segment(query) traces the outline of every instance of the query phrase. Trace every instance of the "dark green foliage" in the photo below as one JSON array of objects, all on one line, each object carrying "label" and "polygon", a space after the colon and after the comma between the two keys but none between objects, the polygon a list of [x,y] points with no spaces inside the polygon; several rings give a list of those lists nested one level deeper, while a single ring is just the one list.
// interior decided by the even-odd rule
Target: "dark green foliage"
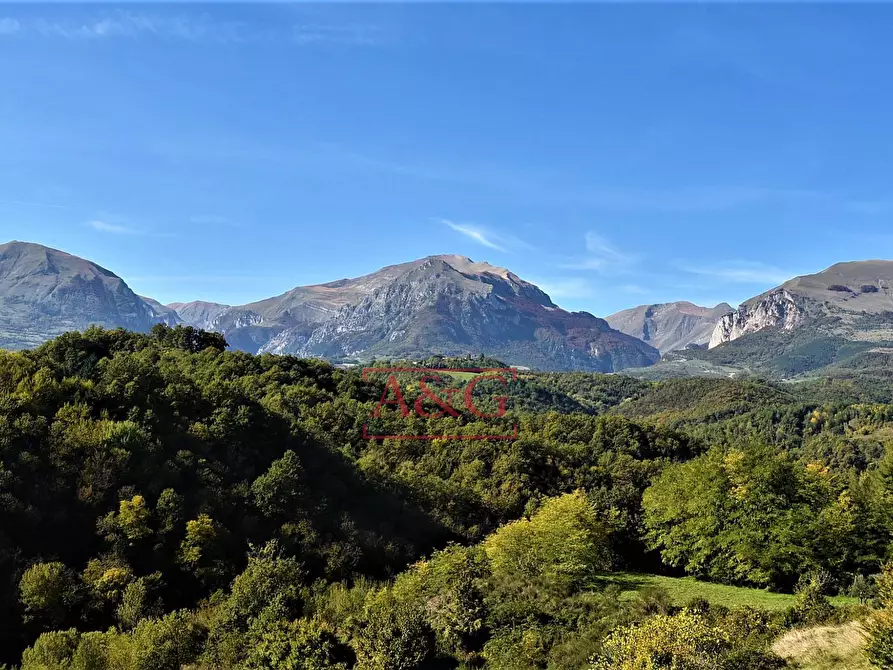
[{"label": "dark green foliage", "polygon": [[670,380],[655,384],[649,392],[640,394],[639,398],[619,407],[616,411],[630,417],[649,417],[680,422],[712,422],[750,411],[756,407],[789,403],[792,399],[789,391],[764,381],[695,378]]},{"label": "dark green foliage", "polygon": [[869,658],[877,667],[887,670],[893,667],[893,563],[886,563],[877,579],[877,586],[881,607],[868,622],[869,640],[867,649]]},{"label": "dark green foliage", "polygon": [[[805,373],[812,372],[833,364],[840,364],[860,353],[874,348],[883,343],[853,340],[834,333],[840,317],[821,317],[812,320],[791,331],[767,328],[712,349],[687,351],[685,355],[718,364],[740,368],[751,372],[776,378],[790,378]],[[869,323],[856,325],[867,329]],[[865,318],[878,318],[877,314]]]},{"label": "dark green foliage", "polygon": [[[676,380],[651,385],[618,375],[522,373],[506,387],[492,380],[479,384],[479,407],[491,413],[500,393],[513,400],[505,417],[484,420],[463,409],[457,416],[404,417],[392,408],[372,418],[386,382],[312,360],[228,351],[220,337],[190,329],[160,327],[148,335],[98,329],[67,334],[28,353],[0,353],[0,575],[0,659],[35,668],[249,668],[290,669],[481,668],[577,670],[599,655],[611,630],[678,612],[665,592],[646,590],[623,602],[599,575],[612,567],[654,572],[675,569],[721,581],[792,589],[805,571],[826,570],[832,591],[878,571],[893,537],[893,406],[852,403],[846,385],[780,385],[757,380]],[[765,647],[780,628],[757,611],[725,611],[700,601],[689,608],[713,629],[730,632],[729,668],[778,668]],[[364,423],[386,434],[480,435],[518,430],[517,440],[362,439]],[[806,587],[788,623],[820,621],[832,616],[824,594]],[[431,367],[500,367],[497,359],[425,360]],[[462,387],[469,376],[445,373],[437,389]],[[419,377],[399,377],[409,391]]]}]

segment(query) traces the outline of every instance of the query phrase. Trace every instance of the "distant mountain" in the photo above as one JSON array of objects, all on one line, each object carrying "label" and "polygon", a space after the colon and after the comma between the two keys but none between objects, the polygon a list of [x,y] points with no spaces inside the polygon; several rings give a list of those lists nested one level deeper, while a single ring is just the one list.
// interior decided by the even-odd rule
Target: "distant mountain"
[{"label": "distant mountain", "polygon": [[120,277],[94,263],[63,252],[36,244],[14,241],[0,246],[0,347],[10,349],[30,348],[66,331],[83,329],[94,323],[110,328],[121,327],[137,331],[148,331],[154,324],[164,320],[150,305],[134,293]]},{"label": "distant mountain", "polygon": [[183,324],[183,321],[175,310],[169,306],[165,306],[156,300],[145,296],[139,296],[149,307],[152,311],[155,317],[161,322],[172,327]]},{"label": "distant mountain", "polygon": [[195,301],[186,303],[170,303],[166,307],[175,311],[184,324],[192,326],[196,328],[207,330],[216,330],[215,325],[215,319],[220,315],[230,309],[230,306],[217,303],[201,301]]},{"label": "distant mountain", "polygon": [[12,242],[0,247],[0,348],[30,348],[67,330],[81,330],[93,324],[147,332],[155,323],[184,324],[223,333],[232,347],[252,352],[286,353],[330,358],[419,357],[486,353],[514,364],[550,370],[582,369],[606,372],[649,365],[660,359],[656,348],[611,328],[607,322],[584,312],[568,312],[557,307],[543,291],[506,270],[460,256],[434,256],[384,268],[362,277],[297,288],[275,297],[237,307],[202,301],[164,305],[153,299],[137,296],[119,276],[89,261],[36,244]]},{"label": "distant mountain", "polygon": [[711,308],[698,306],[686,301],[671,302],[671,303],[644,305],[621,311],[604,318],[611,327],[641,340],[657,348],[662,353],[686,348],[691,345],[707,345],[719,319],[726,314],[733,311],[730,305],[723,303]]},{"label": "distant mountain", "polygon": [[296,288],[275,297],[240,306],[228,306],[211,303],[171,303],[184,323],[224,333],[232,347],[254,352],[289,353],[304,356],[320,356],[334,359],[382,357],[423,357],[434,353],[454,355],[485,353],[523,365],[547,369],[581,369],[606,371],[652,364],[660,356],[654,349],[612,330],[606,322],[585,313],[569,313],[556,307],[544,292],[505,269],[446,254],[393,265],[361,277]]},{"label": "distant mountain", "polygon": [[747,300],[737,309],[719,319],[711,336],[708,350],[693,350],[670,353],[656,368],[632,373],[644,378],[672,376],[758,374],[782,379],[807,378],[812,376],[843,377],[858,385],[870,384],[875,377],[889,375],[889,371],[878,368],[878,361],[890,361],[893,353],[893,261],[874,260],[839,263],[819,273],[797,277],[771,290]]},{"label": "distant mountain", "polygon": [[375,273],[352,279],[343,279],[324,284],[294,288],[278,296],[239,306],[231,306],[199,301],[187,303],[172,303],[168,306],[174,309],[187,325],[223,333],[232,347],[255,353],[266,348],[273,339],[295,341],[307,338],[317,326],[335,315],[342,306],[357,303],[376,289],[391,282],[412,262],[383,268]]},{"label": "distant mountain", "polygon": [[737,311],[729,313],[718,322],[709,342],[710,348],[735,340],[747,334],[770,328],[791,331],[803,326],[818,326],[821,332],[864,341],[890,338],[893,324],[889,319],[865,318],[878,315],[893,314],[893,261],[873,260],[839,263],[819,273],[797,277],[742,304]]},{"label": "distant mountain", "polygon": [[463,256],[434,256],[386,269],[387,281],[381,281],[377,273],[363,279],[374,287],[358,302],[345,304],[338,312],[311,330],[303,324],[284,330],[260,350],[332,358],[355,357],[420,357],[433,352],[448,355],[486,353],[511,363],[552,370],[573,369],[613,371],[628,367],[650,365],[659,359],[659,353],[649,345],[612,329],[605,321],[584,312],[567,312],[557,307],[544,292],[505,269],[471,261]]}]

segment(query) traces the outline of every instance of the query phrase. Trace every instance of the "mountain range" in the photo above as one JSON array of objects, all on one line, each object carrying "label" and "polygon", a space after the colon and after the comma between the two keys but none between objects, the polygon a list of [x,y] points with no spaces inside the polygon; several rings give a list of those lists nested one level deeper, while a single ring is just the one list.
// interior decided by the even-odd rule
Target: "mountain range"
[{"label": "mountain range", "polygon": [[506,269],[455,255],[437,255],[386,267],[368,275],[295,288],[278,296],[239,306],[200,301],[167,304],[134,293],[120,276],[87,260],[33,243],[11,242],[0,246],[0,348],[31,348],[63,332],[83,329],[92,324],[147,332],[154,324],[187,325],[223,333],[232,348],[255,353],[291,354],[345,362],[384,358],[418,359],[437,354],[452,356],[487,354],[511,364],[546,370],[620,371],[643,376],[758,374],[783,378],[868,368],[893,358],[893,261],[876,260],[840,263],[818,273],[798,277],[742,303],[736,310],[726,303],[704,308],[685,301],[637,306],[600,319],[586,312],[569,312],[558,307],[545,292]]},{"label": "mountain range", "polygon": [[120,277],[94,263],[63,252],[38,245],[14,241],[0,246],[0,348],[29,348],[66,331],[81,329],[91,324],[145,331],[160,320],[154,308],[134,293]]},{"label": "mountain range", "polygon": [[695,346],[707,346],[720,318],[733,311],[732,307],[725,302],[711,308],[702,307],[686,301],[678,301],[670,303],[643,305],[618,312],[605,318],[611,327],[638,338],[650,344],[663,353]]},{"label": "mountain range", "polygon": [[754,374],[783,379],[807,379],[812,377],[845,378],[863,385],[873,378],[890,377],[893,364],[893,261],[871,260],[836,264],[818,273],[797,277],[748,300],[718,320],[705,350],[692,350],[667,354],[656,370],[649,370],[645,376],[692,374]]},{"label": "mountain range", "polygon": [[281,295],[238,307],[206,302],[162,304],[150,298],[137,296],[119,276],[89,261],[36,244],[12,241],[0,249],[0,347],[29,348],[62,332],[95,324],[145,331],[157,323],[190,325],[223,333],[232,347],[255,353],[275,353],[325,357],[334,360],[386,357],[415,358],[437,353],[447,355],[492,354],[512,364],[551,370],[575,369],[606,372],[652,365],[661,354],[647,343],[611,328],[606,321],[585,312],[568,312],[555,305],[546,293],[508,270],[455,255],[434,256],[384,268],[367,276],[296,288]]}]

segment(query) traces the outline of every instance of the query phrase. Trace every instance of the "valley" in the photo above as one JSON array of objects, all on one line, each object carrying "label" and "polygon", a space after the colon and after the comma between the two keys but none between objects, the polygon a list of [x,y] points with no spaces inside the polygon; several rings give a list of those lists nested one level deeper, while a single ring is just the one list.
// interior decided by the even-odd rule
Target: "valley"
[{"label": "valley", "polygon": [[[434,256],[240,306],[201,302],[163,304],[137,295],[112,271],[38,244],[12,243],[0,247],[0,307],[7,339],[0,361],[0,562],[14,579],[0,586],[0,657],[25,669],[272,668],[359,670],[474,668],[509,670],[634,668],[642,648],[710,662],[724,670],[862,667],[885,654],[891,598],[893,379],[884,263],[846,264],[787,283],[732,310],[677,303],[639,307],[605,318],[560,309],[544,291],[502,268],[456,256]],[[518,367],[491,390],[505,398],[505,413],[484,396],[479,407],[456,401],[450,413],[400,409],[383,377],[363,375],[364,360],[399,368],[439,371],[434,389],[460,396],[479,368]],[[422,402],[418,379],[398,371],[408,403]]]}]

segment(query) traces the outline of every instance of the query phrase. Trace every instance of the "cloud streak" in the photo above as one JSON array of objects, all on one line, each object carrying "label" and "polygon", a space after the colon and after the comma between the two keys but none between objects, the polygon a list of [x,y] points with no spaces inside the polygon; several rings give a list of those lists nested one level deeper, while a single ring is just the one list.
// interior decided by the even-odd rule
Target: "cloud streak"
[{"label": "cloud streak", "polygon": [[141,234],[141,232],[126,226],[107,222],[100,220],[91,220],[86,224],[91,228],[100,232],[118,235],[132,235]]},{"label": "cloud streak", "polygon": [[471,223],[460,223],[445,219],[437,219],[444,225],[485,247],[505,253],[510,253],[510,249],[532,249],[530,245],[515,236],[497,233],[483,226]]},{"label": "cloud streak", "polygon": [[313,44],[322,43],[364,46],[376,46],[380,44],[382,39],[382,30],[379,26],[360,24],[331,25],[311,24],[292,25],[290,36],[293,41],[299,44]]},{"label": "cloud streak", "polygon": [[776,285],[781,284],[796,276],[796,274],[776,267],[759,262],[739,260],[735,260],[712,266],[702,266],[680,265],[680,270],[693,274],[711,278],[715,280],[731,283],[752,284],[767,284]]},{"label": "cloud streak", "polygon": [[321,45],[376,46],[384,42],[384,31],[378,26],[357,23],[339,24],[298,24],[284,25],[251,23],[219,20],[207,14],[195,15],[151,14],[122,11],[94,15],[81,19],[64,18],[54,19],[43,18],[19,19],[9,16],[0,18],[0,35],[31,34],[46,38],[73,40],[132,39],[151,38],[174,41],[221,43],[225,44],[270,41],[290,43],[300,46]]},{"label": "cloud streak", "polygon": [[17,33],[21,30],[21,25],[18,20],[10,18],[2,18],[0,21],[0,35],[11,35]]},{"label": "cloud streak", "polygon": [[498,244],[493,239],[493,234],[481,227],[470,224],[461,224],[446,220],[441,221],[450,228],[484,246],[504,253],[506,249]]},{"label": "cloud streak", "polygon": [[554,277],[552,278],[538,279],[534,283],[549,295],[553,300],[590,298],[594,296],[596,292],[593,284],[587,278],[573,277]]},{"label": "cloud streak", "polygon": [[63,205],[33,201],[13,199],[0,198],[0,204],[7,204],[28,206],[35,207],[55,209],[71,209],[69,206]]},{"label": "cloud streak", "polygon": [[591,231],[586,233],[585,238],[586,257],[582,259],[561,265],[566,269],[591,270],[604,274],[623,274],[629,272],[633,266],[641,260],[640,254],[627,253],[621,250],[597,233]]}]

